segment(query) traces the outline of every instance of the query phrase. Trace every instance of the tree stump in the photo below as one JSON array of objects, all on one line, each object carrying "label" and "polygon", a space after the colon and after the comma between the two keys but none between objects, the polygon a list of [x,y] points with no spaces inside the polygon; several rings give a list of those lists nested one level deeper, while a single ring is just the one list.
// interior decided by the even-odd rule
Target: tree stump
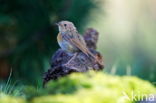
[{"label": "tree stump", "polygon": [[96,57],[103,63],[101,64],[99,64],[95,62],[94,61],[89,59],[85,54],[81,52],[77,52],[76,58],[71,61],[69,66],[68,67],[63,64],[66,64],[72,57],[72,55],[69,55],[69,53],[61,49],[59,49],[55,52],[50,61],[50,65],[51,65],[50,69],[48,69],[48,71],[44,73],[43,80],[43,85],[44,87],[46,83],[51,80],[55,80],[59,78],[67,75],[74,72],[87,72],[89,70],[97,70],[95,71],[102,70],[104,68],[103,59],[101,54],[97,51],[96,50],[96,46],[98,39],[99,34],[95,29],[89,28],[89,30],[88,28],[83,36],[88,48],[95,56]]}]

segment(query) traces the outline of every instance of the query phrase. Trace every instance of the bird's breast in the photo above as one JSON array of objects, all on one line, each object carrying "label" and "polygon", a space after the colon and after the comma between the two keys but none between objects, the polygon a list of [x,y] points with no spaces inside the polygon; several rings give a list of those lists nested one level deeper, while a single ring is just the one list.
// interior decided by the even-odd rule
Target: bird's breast
[{"label": "bird's breast", "polygon": [[73,46],[70,42],[63,39],[61,34],[58,34],[57,39],[59,46],[64,50],[70,52],[74,52],[78,50],[75,46]]}]

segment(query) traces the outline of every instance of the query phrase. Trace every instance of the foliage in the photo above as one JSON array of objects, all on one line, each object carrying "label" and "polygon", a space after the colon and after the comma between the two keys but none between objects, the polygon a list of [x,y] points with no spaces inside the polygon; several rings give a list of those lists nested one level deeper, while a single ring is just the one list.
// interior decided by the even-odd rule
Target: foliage
[{"label": "foliage", "polygon": [[[31,96],[33,97],[29,97],[29,103],[132,103],[135,102],[127,99],[124,99],[124,95],[123,92],[124,92],[129,96],[127,97],[132,98],[131,92],[132,93],[133,92],[139,95],[147,95],[156,93],[156,88],[150,83],[148,81],[142,80],[136,77],[127,76],[119,77],[121,76],[116,76],[105,74],[101,72],[94,72],[90,71],[92,72],[81,74],[83,73],[78,73],[72,74],[66,77],[60,78],[60,79],[56,81],[52,81],[47,84],[46,88],[42,89],[37,89],[33,87],[26,87],[25,90],[25,94],[27,91],[27,95]],[[140,99],[137,95],[137,100],[141,100]],[[2,100],[4,99],[0,99],[0,103]],[[24,102],[20,102],[18,103],[22,103]]]}]

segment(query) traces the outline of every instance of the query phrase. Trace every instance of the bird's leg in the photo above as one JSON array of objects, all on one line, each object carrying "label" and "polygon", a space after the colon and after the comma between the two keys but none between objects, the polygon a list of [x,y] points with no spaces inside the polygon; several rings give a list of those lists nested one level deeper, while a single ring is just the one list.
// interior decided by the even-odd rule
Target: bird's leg
[{"label": "bird's leg", "polygon": [[63,65],[68,66],[70,66],[70,62],[75,59],[75,58],[77,55],[77,53],[75,53],[69,61],[65,64]]}]

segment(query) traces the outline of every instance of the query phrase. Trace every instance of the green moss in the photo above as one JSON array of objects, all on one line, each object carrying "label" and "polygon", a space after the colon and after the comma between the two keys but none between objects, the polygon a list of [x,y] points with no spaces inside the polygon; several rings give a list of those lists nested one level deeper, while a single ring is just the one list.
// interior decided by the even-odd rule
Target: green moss
[{"label": "green moss", "polygon": [[[37,97],[32,100],[32,103],[118,103],[116,102],[123,103],[121,102],[127,103],[131,103],[135,101],[137,101],[141,99],[139,96],[145,95],[152,94],[156,93],[156,89],[152,84],[147,81],[142,80],[136,77],[126,76],[121,77],[117,76],[114,76],[102,73],[103,72],[90,72],[85,74],[79,73],[72,74],[66,77],[62,78],[57,81],[52,81],[48,83],[47,88],[48,89],[56,92],[58,89],[58,93],[60,93],[61,94],[52,95],[52,94],[47,96]],[[135,97],[137,99],[136,100],[132,98],[133,94],[139,95]],[[70,94],[65,94],[68,93]],[[124,97],[127,96],[126,98]]]},{"label": "green moss", "polygon": [[[149,94],[156,94],[156,89],[150,82],[143,80],[140,79],[136,77],[130,76],[115,76],[106,74],[102,72],[96,72],[90,71],[92,72],[84,73],[75,73],[70,75],[66,77],[60,78],[60,79],[56,81],[52,81],[47,84],[46,88],[42,89],[37,89],[33,87],[26,87],[23,93],[27,95],[29,103],[133,103],[136,101],[142,100],[141,96],[145,95],[150,96]],[[5,96],[0,98],[0,103],[12,103],[16,100],[18,100],[19,101],[14,103],[24,103],[25,103],[24,99],[14,98],[9,96]],[[135,96],[136,94],[135,99],[133,97],[133,93]]]},{"label": "green moss", "polygon": [[5,95],[5,94],[0,93],[0,103],[26,103],[25,99],[21,98],[14,97]]}]

